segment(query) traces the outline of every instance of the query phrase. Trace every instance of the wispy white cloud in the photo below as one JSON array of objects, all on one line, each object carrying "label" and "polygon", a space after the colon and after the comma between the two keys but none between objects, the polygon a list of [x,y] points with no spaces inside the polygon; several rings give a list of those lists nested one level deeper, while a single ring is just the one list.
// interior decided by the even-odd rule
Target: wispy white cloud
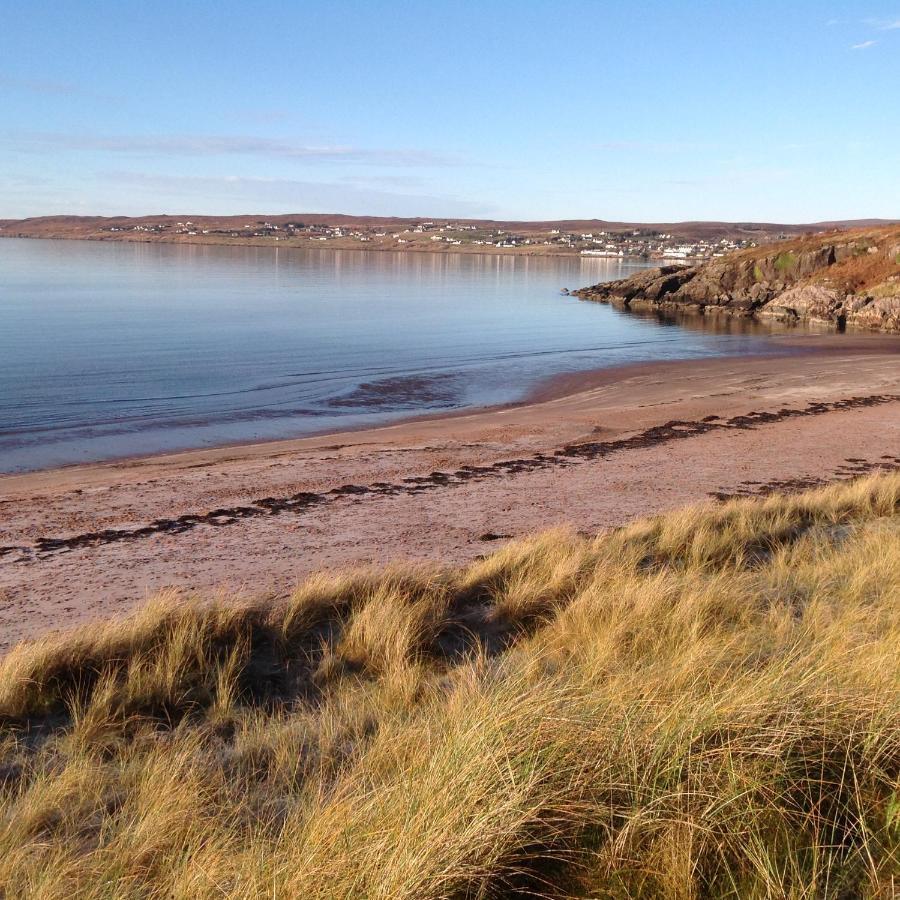
[{"label": "wispy white cloud", "polygon": [[71,98],[92,101],[121,102],[122,96],[110,93],[93,91],[81,85],[72,82],[57,80],[37,78],[24,78],[11,75],[7,73],[0,73],[0,92],[22,92],[49,97],[56,97],[62,100]]},{"label": "wispy white cloud", "polygon": [[771,164],[757,164],[745,157],[737,157],[730,160],[722,160],[718,165],[707,167],[703,173],[695,176],[676,172],[669,178],[661,178],[655,182],[649,179],[647,183],[683,188],[711,190],[720,190],[732,187],[738,187],[749,190],[758,189],[772,190],[774,186],[796,181],[798,173],[796,166],[787,161],[783,164],[779,162]]},{"label": "wispy white cloud", "polygon": [[25,91],[31,93],[49,95],[71,95],[79,92],[79,88],[73,84],[59,81],[25,78],[21,78],[0,74],[0,89],[5,90]]},{"label": "wispy white cloud", "polygon": [[260,124],[272,124],[285,122],[290,118],[290,114],[287,110],[279,109],[248,109],[237,110],[237,117],[245,120],[249,122],[254,122]]},{"label": "wispy white cloud", "polygon": [[[866,18],[861,20],[862,25],[867,27],[871,31],[879,33],[883,33],[900,30],[900,17],[896,16],[888,18]],[[880,43],[880,39],[873,37],[850,45],[851,50],[865,50],[873,47]],[[860,23],[858,21],[857,28]]]},{"label": "wispy white cloud", "polygon": [[374,186],[378,188],[386,188],[390,189],[401,188],[407,190],[420,187],[423,183],[423,179],[410,175],[366,174],[368,175],[348,175],[340,178],[340,183],[357,185],[367,187]]},{"label": "wispy white cloud", "polygon": [[195,206],[200,210],[240,210],[264,208],[267,212],[348,212],[353,214],[482,216],[495,212],[491,207],[450,196],[381,189],[370,185],[350,184],[345,181],[321,182],[270,177],[237,175],[217,176],[186,176],[128,171],[113,171],[96,175],[100,184],[121,191],[123,185],[129,187],[129,196],[152,197],[164,205],[183,202],[180,198],[190,196],[196,199]]},{"label": "wispy white cloud", "polygon": [[297,141],[251,136],[168,135],[103,135],[33,132],[0,133],[0,141],[9,148],[29,151],[44,150],[85,150],[124,154],[164,157],[242,156],[272,158],[305,162],[351,163],[384,166],[451,166],[463,164],[461,159],[422,149],[396,149],[362,148],[346,145],[310,145]]},{"label": "wispy white cloud", "polygon": [[900,16],[886,18],[871,18],[863,20],[865,24],[879,31],[885,31],[900,30]]},{"label": "wispy white cloud", "polygon": [[[623,141],[609,141],[590,145],[590,149],[603,151],[628,153],[633,152],[644,152],[663,155],[668,154],[727,153],[736,148],[720,142],[658,141]],[[809,150],[819,146],[819,142],[793,142],[789,141],[779,145],[768,145],[770,150],[778,150],[786,152],[803,151]]]},{"label": "wispy white cloud", "polygon": [[688,142],[670,141],[620,140],[611,140],[590,145],[592,149],[611,152],[647,152],[664,154],[696,151],[701,150],[714,149],[714,145]]},{"label": "wispy white cloud", "polygon": [[51,184],[51,179],[32,173],[6,173],[0,183],[3,188],[20,189],[18,188],[29,189],[45,186]]}]

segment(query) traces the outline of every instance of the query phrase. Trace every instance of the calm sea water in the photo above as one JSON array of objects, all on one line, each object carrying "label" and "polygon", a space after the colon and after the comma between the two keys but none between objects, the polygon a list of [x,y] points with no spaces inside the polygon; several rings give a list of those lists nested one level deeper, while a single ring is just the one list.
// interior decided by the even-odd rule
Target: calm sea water
[{"label": "calm sea water", "polygon": [[638,361],[760,351],[766,339],[758,334],[713,334],[626,315],[605,306],[560,296],[560,289],[622,277],[643,266],[637,262],[572,258],[563,259],[104,243],[0,239],[0,471],[10,472],[182,448],[294,436],[384,422],[418,413],[516,401],[548,375]]}]

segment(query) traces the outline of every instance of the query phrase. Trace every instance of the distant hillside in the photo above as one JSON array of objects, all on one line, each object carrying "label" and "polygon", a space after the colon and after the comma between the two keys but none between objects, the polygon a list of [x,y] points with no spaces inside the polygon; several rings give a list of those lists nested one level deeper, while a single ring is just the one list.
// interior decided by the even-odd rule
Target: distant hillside
[{"label": "distant hillside", "polygon": [[644,271],[628,279],[591,286],[573,293],[583,299],[610,303],[633,309],[691,312],[701,314],[721,314],[820,325],[837,329],[854,328],[900,333],[900,226],[894,225],[815,235],[746,250],[694,267],[667,266]]},{"label": "distant hillside", "polygon": [[124,230],[143,225],[178,224],[189,221],[202,229],[230,230],[256,226],[263,222],[282,227],[299,221],[311,225],[326,225],[346,227],[397,229],[416,226],[431,221],[446,221],[486,229],[504,229],[531,235],[550,233],[554,230],[577,232],[624,232],[634,230],[667,234],[683,240],[718,239],[750,239],[765,242],[784,236],[795,236],[837,229],[870,227],[888,224],[886,220],[839,221],[799,224],[703,221],[672,223],[641,223],[588,219],[518,221],[438,217],[434,219],[363,216],[323,213],[298,213],[278,215],[252,214],[225,216],[163,214],[136,217],[68,216],[47,216],[22,219],[0,219],[0,236],[124,239],[110,235],[109,228],[118,226]]}]

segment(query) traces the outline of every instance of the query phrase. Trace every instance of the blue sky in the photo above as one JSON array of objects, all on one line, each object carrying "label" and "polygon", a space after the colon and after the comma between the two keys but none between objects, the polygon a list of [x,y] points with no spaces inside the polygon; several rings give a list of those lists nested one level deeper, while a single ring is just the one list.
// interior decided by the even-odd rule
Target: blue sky
[{"label": "blue sky", "polygon": [[641,221],[716,219],[803,222],[835,218],[900,217],[900,3],[754,0],[750,2],[381,2],[179,2],[0,0],[0,217],[63,213],[141,214],[150,213],[326,212],[515,218],[595,217]]}]

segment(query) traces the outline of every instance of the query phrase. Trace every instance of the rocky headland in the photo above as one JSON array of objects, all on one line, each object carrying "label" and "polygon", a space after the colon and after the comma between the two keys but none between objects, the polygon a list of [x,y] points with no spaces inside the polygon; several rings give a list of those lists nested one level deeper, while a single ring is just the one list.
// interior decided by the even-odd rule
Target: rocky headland
[{"label": "rocky headland", "polygon": [[572,293],[582,299],[609,303],[629,309],[747,317],[823,327],[836,330],[853,329],[900,333],[900,226],[877,228],[815,235],[742,251],[695,266],[669,266],[643,271],[627,279],[589,286]]}]

